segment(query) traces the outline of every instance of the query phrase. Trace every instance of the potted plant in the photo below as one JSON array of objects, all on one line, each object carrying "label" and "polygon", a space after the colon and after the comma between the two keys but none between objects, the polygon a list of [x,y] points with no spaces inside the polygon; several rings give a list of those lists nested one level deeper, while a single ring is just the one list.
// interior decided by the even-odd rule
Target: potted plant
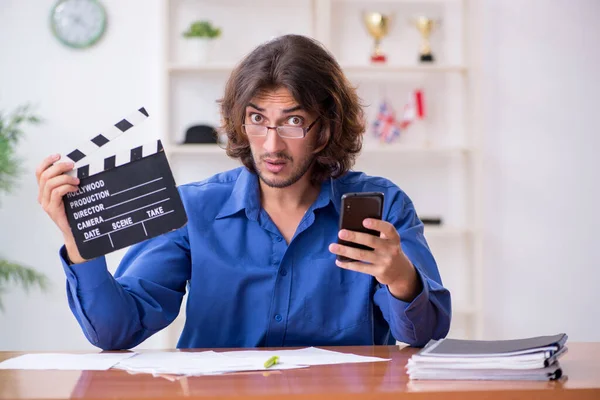
[{"label": "potted plant", "polygon": [[[12,113],[8,114],[0,113],[0,192],[8,193],[14,186],[17,178],[20,172],[19,165],[20,161],[15,155],[15,149],[24,133],[22,129],[23,124],[36,124],[40,122],[39,118],[30,112],[29,106],[25,105],[16,108]],[[29,267],[4,259],[0,254],[0,295],[8,286],[21,285],[25,290],[33,286],[37,286],[43,289],[47,286],[47,278],[42,274]],[[0,310],[4,309],[0,296]]]},{"label": "potted plant", "polygon": [[188,45],[185,50],[187,58],[197,63],[206,63],[210,61],[210,54],[212,50],[212,46],[215,39],[221,36],[221,29],[212,25],[210,21],[204,20],[199,20],[191,23],[187,30],[183,32],[183,36]]}]

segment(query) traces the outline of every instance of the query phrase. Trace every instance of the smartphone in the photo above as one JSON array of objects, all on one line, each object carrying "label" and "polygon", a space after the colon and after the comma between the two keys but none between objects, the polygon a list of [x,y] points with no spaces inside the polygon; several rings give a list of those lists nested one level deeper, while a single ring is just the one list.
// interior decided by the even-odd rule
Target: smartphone
[{"label": "smartphone", "polygon": [[[370,234],[376,236],[380,235],[379,231],[368,229],[364,227],[363,222],[365,218],[382,219],[384,194],[379,192],[357,192],[355,193],[347,193],[342,196],[341,201],[341,210],[339,224],[339,230],[343,229]],[[366,250],[373,250],[373,248],[352,242],[348,242],[343,240],[338,237],[338,244]],[[337,255],[337,259],[341,261],[354,261],[356,260],[343,256]]]}]

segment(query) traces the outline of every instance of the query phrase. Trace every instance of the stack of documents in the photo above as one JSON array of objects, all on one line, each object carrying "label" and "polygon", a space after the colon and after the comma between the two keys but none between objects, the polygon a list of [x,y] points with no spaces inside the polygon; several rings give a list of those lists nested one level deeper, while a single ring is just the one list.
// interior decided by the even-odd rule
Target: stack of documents
[{"label": "stack of documents", "polygon": [[[265,350],[249,350],[218,352],[211,351],[195,352],[151,352],[138,354],[133,357],[120,361],[114,368],[126,370],[130,372],[192,376],[254,371],[295,369],[318,365],[390,361],[387,359],[336,352],[312,347],[295,350],[281,350],[277,351]],[[268,361],[276,357],[277,362],[269,365]]]},{"label": "stack of documents", "polygon": [[557,335],[536,337],[516,340],[492,341],[483,341],[448,339],[430,342],[426,347],[409,359],[407,369],[410,379],[421,380],[554,380],[562,377],[562,370],[557,359],[566,353],[567,349],[565,345],[567,338],[566,333]]},{"label": "stack of documents", "polygon": [[374,362],[389,361],[389,359],[362,356],[310,347],[296,350],[247,350],[220,352],[209,351],[195,352],[171,352],[153,351],[140,353],[68,354],[27,354],[9,359],[0,363],[0,369],[37,369],[60,370],[106,370],[113,368],[125,370],[131,373],[148,373],[156,375],[172,375],[183,376],[214,375],[235,372],[296,369],[319,365]]}]

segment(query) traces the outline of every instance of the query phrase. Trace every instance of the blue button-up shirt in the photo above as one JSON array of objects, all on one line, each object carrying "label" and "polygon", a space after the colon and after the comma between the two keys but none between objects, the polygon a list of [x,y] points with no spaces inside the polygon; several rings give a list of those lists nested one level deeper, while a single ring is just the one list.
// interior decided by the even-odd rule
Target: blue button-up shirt
[{"label": "blue button-up shirt", "polygon": [[[288,245],[260,203],[258,176],[241,167],[215,176],[205,181],[184,185],[179,188],[189,222],[182,228],[132,246],[122,260],[114,276],[108,271],[104,256],[75,266],[66,264],[63,247],[61,252],[67,279],[67,293],[70,307],[90,342],[103,349],[124,349],[134,347],[172,322],[178,314],[183,296],[188,293],[185,325],[178,344],[179,348],[352,345],[390,344],[396,340],[418,346],[447,335],[450,323],[451,307],[450,293],[443,287],[436,264],[423,235],[423,227],[409,198],[389,180],[354,172],[322,184],[319,196],[305,214]],[[414,265],[423,284],[421,293],[410,303],[397,299],[371,276],[337,267],[328,246],[337,240],[341,196],[346,192],[377,191],[385,193],[383,218],[394,225],[400,234],[402,249]]]}]

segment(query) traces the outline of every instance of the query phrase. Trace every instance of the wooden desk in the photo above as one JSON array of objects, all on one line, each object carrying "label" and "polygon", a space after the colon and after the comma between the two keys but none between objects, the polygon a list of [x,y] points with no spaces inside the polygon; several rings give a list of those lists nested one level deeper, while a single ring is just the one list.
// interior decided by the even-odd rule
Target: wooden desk
[{"label": "wooden desk", "polygon": [[[343,347],[330,349],[364,355],[391,358],[391,362],[310,367],[305,369],[259,373],[244,373],[215,376],[182,378],[174,381],[145,374],[133,375],[121,370],[97,371],[34,371],[0,370],[0,399],[65,399],[69,398],[104,399],[172,399],[180,397],[201,399],[214,398],[241,399],[298,399],[303,398],[318,399],[445,399],[600,399],[600,343],[571,343],[567,354],[560,361],[568,378],[555,382],[535,382],[409,381],[404,368],[408,358],[417,350],[409,348],[400,349],[394,346],[368,347]],[[0,352],[0,361],[23,353]]]}]

